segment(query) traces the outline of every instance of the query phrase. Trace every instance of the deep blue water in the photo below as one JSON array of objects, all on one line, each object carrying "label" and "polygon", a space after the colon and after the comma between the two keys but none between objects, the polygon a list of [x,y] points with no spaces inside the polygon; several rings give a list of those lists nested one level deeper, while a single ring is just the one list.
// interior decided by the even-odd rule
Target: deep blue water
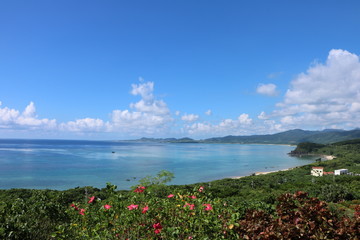
[{"label": "deep blue water", "polygon": [[132,186],[136,185],[138,180],[148,175],[154,175],[161,170],[166,170],[174,172],[176,178],[170,184],[187,184],[208,181],[228,177],[249,175],[253,172],[278,170],[307,164],[314,161],[287,156],[287,153],[294,149],[294,146],[274,145],[209,144],[179,144],[91,141],[53,140],[0,140],[0,189],[7,189],[14,188],[55,189],[62,190],[79,186],[94,186],[100,188],[104,187],[107,182],[117,185],[119,189],[128,189]]}]

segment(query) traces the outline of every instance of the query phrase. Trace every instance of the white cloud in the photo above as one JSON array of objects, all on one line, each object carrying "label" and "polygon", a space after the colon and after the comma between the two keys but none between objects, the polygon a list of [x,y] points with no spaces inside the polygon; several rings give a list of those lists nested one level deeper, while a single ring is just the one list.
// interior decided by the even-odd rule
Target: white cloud
[{"label": "white cloud", "polygon": [[27,118],[31,118],[35,117],[36,110],[35,106],[33,102],[30,102],[30,103],[25,109],[22,114],[23,116]]},{"label": "white cloud", "polygon": [[161,100],[156,100],[153,94],[154,87],[154,83],[152,82],[145,82],[147,83],[133,84],[132,85],[132,89],[131,94],[135,95],[139,95],[143,98],[142,99],[136,103],[132,103],[131,102],[130,107],[135,109],[140,112],[145,112],[151,114],[160,115],[164,115],[169,114],[169,110],[165,102]]},{"label": "white cloud", "polygon": [[60,130],[75,132],[95,132],[104,131],[105,123],[100,119],[85,118],[83,119],[78,119],[74,121],[68,121],[70,122],[60,124],[59,129],[60,127]]},{"label": "white cloud", "polygon": [[137,136],[161,133],[168,129],[169,125],[173,120],[170,116],[170,112],[166,103],[162,100],[157,100],[153,94],[154,86],[153,82],[142,82],[139,84],[132,84],[132,89],[131,94],[135,95],[139,95],[143,98],[135,103],[131,103],[130,106],[135,111],[127,110],[113,110],[111,114],[111,121],[107,125],[107,131],[114,132],[119,132]]},{"label": "white cloud", "polygon": [[56,125],[56,120],[52,120],[44,118],[45,119],[39,119],[36,115],[36,111],[35,104],[31,101],[22,113],[15,109],[11,109],[7,107],[1,108],[0,106],[0,128],[13,129],[48,129],[52,129],[56,128],[57,124]]},{"label": "white cloud", "polygon": [[243,113],[236,119],[225,119],[218,123],[219,124],[215,124],[204,122],[198,123],[194,123],[190,125],[184,125],[184,131],[191,135],[202,136],[206,137],[213,136],[236,135],[243,135],[249,134],[257,128],[257,126],[253,125],[253,121],[248,114]]},{"label": "white cloud", "polygon": [[275,84],[269,83],[271,84],[259,84],[259,87],[258,85],[256,92],[257,90],[257,93],[264,95],[270,96],[274,96],[278,95],[278,92],[276,88],[277,88]]},{"label": "white cloud", "polygon": [[180,118],[184,121],[190,122],[194,122],[194,121],[198,120],[199,116],[194,114],[186,114],[184,115]]},{"label": "white cloud", "polygon": [[214,131],[214,127],[212,124],[208,123],[192,123],[194,124],[184,126],[184,130],[186,133],[187,134],[200,136],[202,135],[207,136],[210,132]]},{"label": "white cloud", "polygon": [[241,114],[238,118],[239,123],[242,124],[248,125],[252,123],[252,119],[248,117],[250,116],[249,115],[244,113],[245,114]]},{"label": "white cloud", "polygon": [[268,117],[264,111],[263,111],[258,115],[258,119],[263,120],[269,119],[269,115]]},{"label": "white cloud", "polygon": [[0,108],[0,124],[5,125],[13,123],[14,124],[18,118],[20,114],[18,110],[12,109],[7,108],[9,107],[3,107],[5,108]]},{"label": "white cloud", "polygon": [[[145,82],[147,83],[133,84],[132,85],[131,95],[139,95],[146,101],[153,101],[154,97],[153,95],[154,83],[152,82]],[[143,81],[141,78],[141,82]]]},{"label": "white cloud", "polygon": [[360,127],[359,119],[360,115],[360,66],[359,57],[356,55],[344,50],[331,50],[325,64],[318,63],[310,67],[306,73],[301,73],[291,82],[291,86],[286,93],[283,102],[277,104],[278,110],[274,111],[274,115],[281,117],[281,123],[285,125],[320,128],[330,127],[334,125],[346,127]]},{"label": "white cloud", "polygon": [[[111,112],[108,120],[93,118],[84,118],[57,124],[56,120],[37,117],[35,105],[32,101],[21,111],[3,106],[0,101],[0,129],[21,130],[49,130],[65,132],[86,133],[110,133],[114,136],[164,136],[184,134],[194,137],[202,136],[206,137],[232,135],[248,135],[278,132],[294,128],[312,129],[335,128],[351,128],[360,127],[360,62],[358,56],[345,50],[331,50],[325,63],[319,63],[310,66],[306,72],[300,74],[293,79],[282,101],[276,105],[276,110],[269,113],[261,112],[254,121],[249,114],[243,113],[237,117],[208,122],[201,122],[198,114],[183,114],[179,111],[172,113],[180,117],[185,122],[174,121],[171,116],[170,111],[165,101],[161,99],[157,99],[154,93],[154,83],[141,81],[137,84],[133,84],[130,94],[141,97],[137,102],[130,103],[128,109],[116,109]],[[257,93],[273,96],[278,93],[276,85],[272,84],[260,84],[257,89]],[[210,116],[213,111],[209,110],[204,113]]]},{"label": "white cloud", "polygon": [[350,111],[351,112],[360,112],[360,103],[358,102],[353,102],[352,104],[351,102]]},{"label": "white cloud", "polygon": [[110,120],[106,121],[96,118],[84,118],[57,124],[56,120],[40,119],[36,114],[35,104],[31,102],[26,107],[23,112],[17,110],[2,106],[0,101],[0,129],[43,130],[45,129],[63,132],[88,133],[99,132],[118,133],[124,136],[135,135],[139,136],[159,133],[163,133],[168,129],[169,125],[173,120],[170,116],[170,112],[166,104],[163,100],[156,99],[153,93],[155,83],[142,81],[140,84],[132,84],[131,95],[138,95],[142,98],[138,102],[129,104],[131,109],[119,110],[113,110],[110,116]]}]

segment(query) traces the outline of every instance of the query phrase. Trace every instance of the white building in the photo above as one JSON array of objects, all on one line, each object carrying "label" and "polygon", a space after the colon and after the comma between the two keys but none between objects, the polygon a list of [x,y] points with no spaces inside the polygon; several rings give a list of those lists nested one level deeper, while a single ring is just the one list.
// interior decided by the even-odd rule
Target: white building
[{"label": "white building", "polygon": [[323,167],[312,167],[311,174],[313,176],[323,176],[324,170],[323,172]]},{"label": "white building", "polygon": [[334,175],[338,175],[347,174],[348,173],[348,169],[339,169],[334,171]]}]

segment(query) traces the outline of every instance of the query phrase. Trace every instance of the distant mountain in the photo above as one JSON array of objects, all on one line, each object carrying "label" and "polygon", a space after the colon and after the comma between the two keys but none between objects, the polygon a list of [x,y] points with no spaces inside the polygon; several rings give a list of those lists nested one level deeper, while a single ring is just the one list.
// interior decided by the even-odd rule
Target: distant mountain
[{"label": "distant mountain", "polygon": [[360,138],[360,130],[358,129],[348,131],[335,129],[336,130],[328,129],[321,131],[308,131],[299,129],[291,130],[279,133],[268,135],[237,136],[230,136],[215,138],[211,138],[203,140],[202,142],[209,143],[242,143],[244,144],[249,143],[276,144],[297,144],[301,142],[311,142],[324,144]]},{"label": "distant mountain", "polygon": [[228,136],[215,138],[211,138],[203,140],[203,142],[210,143],[242,143],[244,144],[249,143],[253,143],[276,144],[296,144],[300,141],[298,140],[305,138],[314,134],[314,132],[312,131],[307,131],[299,129],[294,129],[296,130],[290,130],[288,131],[275,134],[262,135],[242,136]]},{"label": "distant mountain", "polygon": [[322,144],[326,144],[350,140],[360,138],[360,129],[356,129],[348,131],[344,130],[336,129],[327,129],[320,131],[311,131],[298,129],[294,129],[274,134],[261,135],[243,136],[233,136],[231,135],[223,137],[210,138],[202,140],[195,140],[191,138],[147,138],[142,138],[134,141],[141,142],[152,142],[175,143],[229,143],[252,144],[297,144],[303,142],[310,142]]},{"label": "distant mountain", "polygon": [[360,129],[354,129],[356,130],[344,131],[339,131],[325,132],[321,132],[308,137],[302,140],[302,142],[310,142],[326,144],[350,140],[360,138]]}]

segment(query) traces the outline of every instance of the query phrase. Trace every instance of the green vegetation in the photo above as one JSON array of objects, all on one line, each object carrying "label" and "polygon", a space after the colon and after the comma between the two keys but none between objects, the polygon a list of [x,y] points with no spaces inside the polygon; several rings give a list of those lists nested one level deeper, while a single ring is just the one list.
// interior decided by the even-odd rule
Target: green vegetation
[{"label": "green vegetation", "polygon": [[319,149],[323,147],[325,147],[325,145],[316,143],[308,142],[303,142],[298,144],[295,150],[291,151],[290,155],[303,155],[312,154],[316,154]]},{"label": "green vegetation", "polygon": [[174,177],[172,173],[163,170],[156,176],[149,176],[141,180],[139,185],[134,187],[131,191],[117,191],[115,186],[109,183],[102,189],[87,187],[71,189],[65,191],[16,189],[0,190],[0,239],[297,239],[357,239],[360,234],[360,176],[349,175],[314,177],[310,175],[311,166],[322,166],[326,172],[345,167],[355,174],[360,174],[360,139],[326,145],[308,143],[299,144],[298,150],[302,152],[323,155],[335,155],[337,159],[319,162],[289,170],[263,175],[245,177],[238,179],[226,179],[189,185],[164,185]]},{"label": "green vegetation", "polygon": [[297,129],[287,131],[274,134],[264,135],[240,136],[230,136],[211,138],[206,139],[202,140],[196,140],[189,138],[182,138],[178,139],[174,138],[142,138],[135,141],[146,142],[153,142],[176,143],[229,143],[252,144],[298,144],[304,142],[310,142],[315,143],[326,144],[360,138],[360,130],[358,129],[348,131],[342,130],[337,130],[331,129],[320,131],[309,131]]}]

